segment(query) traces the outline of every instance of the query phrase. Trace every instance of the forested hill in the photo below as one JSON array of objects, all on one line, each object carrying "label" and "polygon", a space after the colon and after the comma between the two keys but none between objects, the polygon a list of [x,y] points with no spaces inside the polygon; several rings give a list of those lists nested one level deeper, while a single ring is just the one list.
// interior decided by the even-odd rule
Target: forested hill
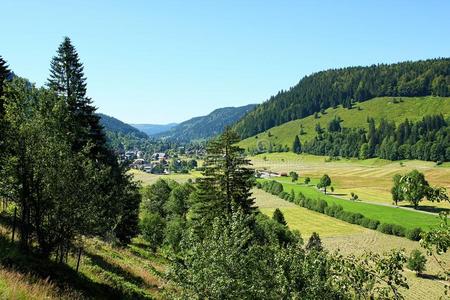
[{"label": "forested hill", "polygon": [[168,124],[129,124],[132,126],[145,133],[150,136],[165,132],[179,124],[176,123],[172,123]]},{"label": "forested hill", "polygon": [[243,138],[251,136],[286,122],[305,117],[319,111],[342,104],[345,108],[350,108],[353,102],[357,101],[361,102],[375,97],[386,96],[424,96],[428,95],[445,96],[450,96],[450,58],[440,58],[421,61],[374,65],[366,67],[352,67],[322,71],[305,77],[295,86],[286,91],[282,91],[257,107],[238,122],[234,127]]},{"label": "forested hill", "polygon": [[101,125],[103,126],[106,132],[113,132],[125,135],[133,135],[139,138],[147,138],[147,135],[134,127],[123,122],[113,117],[104,114],[98,113],[98,115],[100,118]]},{"label": "forested hill", "polygon": [[185,142],[196,140],[205,140],[220,134],[226,126],[232,125],[253,109],[257,105],[253,104],[239,107],[229,107],[217,109],[205,116],[196,117],[183,122],[174,127],[170,130],[154,136],[157,137],[174,140]]}]

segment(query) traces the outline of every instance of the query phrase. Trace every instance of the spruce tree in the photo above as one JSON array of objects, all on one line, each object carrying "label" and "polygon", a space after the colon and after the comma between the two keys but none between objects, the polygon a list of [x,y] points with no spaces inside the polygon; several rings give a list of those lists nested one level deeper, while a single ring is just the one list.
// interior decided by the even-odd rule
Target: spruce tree
[{"label": "spruce tree", "polygon": [[78,54],[70,39],[66,36],[57,51],[57,55],[51,60],[50,76],[48,80],[48,87],[56,92],[61,96],[65,98],[70,114],[71,118],[67,129],[73,141],[73,147],[75,151],[79,151],[89,142],[93,144],[91,152],[92,156],[96,157],[101,156],[106,157],[106,139],[99,121],[99,117],[95,114],[96,108],[93,106],[92,101],[86,94],[86,78],[84,75],[84,69],[83,65],[80,61]]},{"label": "spruce tree", "polygon": [[0,157],[5,151],[5,137],[6,125],[4,121],[4,116],[5,112],[4,108],[3,89],[4,83],[10,73],[6,62],[0,55]]},{"label": "spruce tree", "polygon": [[254,200],[251,196],[251,189],[254,185],[253,174],[253,169],[249,168],[250,162],[245,157],[241,148],[235,145],[239,140],[237,134],[229,128],[226,128],[222,135],[215,140],[210,142],[207,148],[207,155],[204,162],[205,168],[203,172],[203,176],[197,180],[198,184],[198,190],[193,197],[192,212],[193,219],[199,220],[203,224],[211,221],[216,217],[220,217],[228,214],[237,209],[241,209],[244,213],[249,214],[255,210],[254,204]]},{"label": "spruce tree", "polygon": [[300,154],[302,150],[301,148],[301,144],[298,136],[297,134],[294,140],[293,145],[293,147],[292,148],[294,153]]}]

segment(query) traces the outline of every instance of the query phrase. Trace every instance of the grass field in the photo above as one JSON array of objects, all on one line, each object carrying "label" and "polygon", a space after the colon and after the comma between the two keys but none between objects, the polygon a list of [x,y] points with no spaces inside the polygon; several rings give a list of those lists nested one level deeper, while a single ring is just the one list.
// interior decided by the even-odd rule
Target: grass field
[{"label": "grass field", "polygon": [[329,205],[334,203],[342,206],[345,211],[348,211],[363,214],[365,217],[377,220],[383,223],[389,223],[401,225],[406,228],[420,227],[426,230],[439,224],[439,219],[437,216],[393,207],[376,205],[357,201],[351,201],[337,198],[328,194],[326,195],[319,191],[313,186],[308,186],[301,184],[295,184],[286,182],[282,182],[284,190],[289,193],[292,189],[296,193],[302,192],[307,197],[315,199],[323,199],[328,202]]},{"label": "grass field", "polygon": [[194,180],[196,178],[201,176],[200,172],[194,171],[188,174],[178,174],[160,175],[147,173],[139,170],[133,169],[128,172],[133,175],[134,179],[139,182],[144,186],[146,185],[150,185],[154,183],[159,179],[168,179],[176,181],[180,183],[184,183],[190,179]]},{"label": "grass field", "polygon": [[[438,167],[432,162],[412,160],[408,161],[402,161],[402,165],[398,162],[394,162],[377,158],[364,160],[349,159],[327,162],[326,157],[303,154],[299,155],[290,152],[282,153],[261,154],[250,158],[254,167],[261,170],[265,169],[277,172],[285,172],[296,171],[301,175],[300,182],[306,176],[313,178],[319,178],[326,173],[332,178],[332,185],[335,189],[335,193],[343,196],[349,198],[351,192],[358,194],[359,198],[364,201],[392,204],[391,195],[390,190],[392,186],[392,179],[393,175],[398,173],[403,174],[415,169],[423,172],[431,185],[442,186],[450,190],[450,164],[446,163]],[[434,207],[450,209],[450,203],[434,203],[427,201],[422,201],[421,206],[431,211]],[[409,205],[409,202],[400,202],[399,205]]]},{"label": "grass field", "polygon": [[383,118],[398,123],[403,121],[407,118],[411,121],[415,121],[422,118],[423,115],[438,114],[450,115],[450,98],[435,97],[429,96],[427,97],[397,97],[396,99],[402,98],[403,102],[393,103],[393,97],[387,97],[375,98],[355,105],[361,109],[345,109],[341,106],[335,109],[331,108],[327,109],[325,114],[320,114],[320,118],[316,119],[312,115],[302,119],[294,120],[272,128],[255,136],[247,138],[238,144],[245,149],[258,149],[262,146],[267,148],[268,144],[287,146],[291,148],[296,134],[299,135],[301,124],[306,134],[300,136],[301,141],[305,142],[313,138],[316,134],[315,127],[318,122],[323,128],[327,128],[328,124],[335,116],[339,116],[343,121],[341,125],[348,128],[357,127],[364,127],[368,128],[367,117],[373,117],[377,123]]},{"label": "grass field", "polygon": [[[358,226],[346,223],[341,221],[300,207],[260,190],[254,190],[254,195],[256,199],[256,203],[260,208],[262,212],[270,216],[276,208],[280,208],[284,215],[289,227],[300,231],[304,240],[307,240],[313,231],[319,233],[326,248],[332,251],[339,249],[344,255],[353,254],[361,254],[365,251],[369,251],[381,253],[394,249],[404,249],[408,255],[413,249],[418,249],[424,252],[421,248],[418,242],[411,241],[406,239],[384,234]],[[414,273],[408,270],[404,273],[408,280],[410,289],[402,291],[407,299],[415,299],[419,300],[428,299],[437,299],[444,294],[444,282],[437,280],[435,276],[439,273],[440,269],[438,264],[429,256],[426,268],[425,277],[416,277]],[[446,253],[442,258],[446,262],[450,263],[450,253]]]}]

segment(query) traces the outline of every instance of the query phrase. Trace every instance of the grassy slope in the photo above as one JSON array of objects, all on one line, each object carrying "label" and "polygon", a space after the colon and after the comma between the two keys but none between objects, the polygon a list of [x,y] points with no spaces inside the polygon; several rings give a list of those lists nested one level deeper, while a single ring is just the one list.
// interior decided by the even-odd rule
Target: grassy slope
[{"label": "grassy slope", "polygon": [[[355,108],[350,110],[339,107],[335,109],[331,108],[327,109],[325,115],[320,114],[320,118],[316,119],[312,116],[288,122],[270,129],[265,132],[241,141],[239,144],[243,149],[257,149],[259,143],[268,146],[268,143],[291,147],[296,135],[300,134],[300,125],[303,125],[306,134],[299,136],[302,142],[308,141],[316,135],[315,127],[318,122],[323,128],[327,128],[328,124],[335,116],[339,116],[343,121],[342,126],[347,127],[363,127],[367,128],[367,117],[372,117],[378,122],[383,118],[394,121],[397,123],[402,122],[406,117],[410,120],[416,120],[420,119],[425,115],[442,113],[445,116],[450,116],[450,98],[430,97],[397,97],[397,99],[401,98],[403,102],[393,104],[392,97],[387,97],[375,98],[371,100],[356,104],[361,110]],[[269,131],[271,136],[269,137]]]},{"label": "grassy slope", "polygon": [[[424,252],[421,248],[418,242],[411,241],[406,239],[384,234],[358,226],[346,223],[336,219],[305,209],[260,190],[255,190],[256,203],[264,214],[271,216],[275,208],[280,208],[284,215],[289,227],[300,231],[305,241],[313,231],[318,232],[322,239],[323,244],[330,250],[335,250],[339,249],[344,254],[350,254],[359,255],[366,251],[371,251],[380,253],[388,251],[394,248],[405,249],[408,254],[414,249],[418,249]],[[432,279],[440,270],[437,264],[432,258],[428,257],[428,260],[425,274],[430,276],[427,278],[416,277],[410,270],[405,270],[405,274],[408,280],[410,289],[403,292],[406,299],[437,299],[444,294],[444,285],[436,279]],[[450,253],[446,253],[442,258],[450,263]]]},{"label": "grassy slope", "polygon": [[93,299],[164,299],[164,293],[169,289],[166,285],[162,274],[165,268],[166,262],[156,254],[152,254],[145,243],[137,239],[127,248],[114,247],[104,242],[94,239],[86,239],[79,272],[76,272],[76,254],[70,255],[67,264],[60,264],[31,255],[27,255],[18,250],[17,245],[11,244],[10,239],[11,234],[10,230],[0,226],[0,299],[82,299],[86,298]]}]

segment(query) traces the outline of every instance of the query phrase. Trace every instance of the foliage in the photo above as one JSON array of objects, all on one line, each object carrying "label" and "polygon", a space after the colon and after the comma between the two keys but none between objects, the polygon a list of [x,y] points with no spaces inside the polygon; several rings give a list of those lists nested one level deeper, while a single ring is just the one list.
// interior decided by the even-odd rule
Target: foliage
[{"label": "foliage", "polygon": [[318,234],[315,232],[314,231],[308,241],[307,245],[306,245],[305,249],[309,251],[313,250],[318,251],[322,251],[323,249],[322,243],[320,238]]},{"label": "foliage", "polygon": [[319,188],[324,188],[324,192],[326,195],[326,188],[331,185],[331,181],[330,177],[326,174],[324,174],[321,178],[317,186]]},{"label": "foliage", "polygon": [[420,275],[425,269],[427,259],[426,258],[419,250],[416,249],[411,252],[407,262],[407,266],[410,270],[415,271],[417,275]]},{"label": "foliage", "polygon": [[302,118],[324,109],[342,104],[346,108],[352,108],[354,101],[365,101],[374,97],[385,96],[422,96],[437,93],[439,89],[439,95],[448,95],[449,90],[441,87],[445,85],[442,79],[435,79],[441,76],[448,78],[448,67],[450,63],[449,58],[410,62],[406,62],[388,65],[375,65],[367,67],[353,67],[323,71],[304,77],[298,84],[287,91],[281,91],[249,113],[234,126],[243,138],[262,132],[272,127],[297,119]]},{"label": "foliage", "polygon": [[35,249],[46,258],[55,253],[61,263],[71,249],[84,246],[82,236],[99,236],[117,239],[123,244],[128,243],[137,233],[137,222],[140,199],[137,185],[131,182],[131,178],[125,174],[127,170],[117,162],[117,158],[107,146],[105,139],[91,100],[86,97],[86,84],[83,72],[83,67],[74,48],[69,39],[65,38],[58,50],[58,54],[52,61],[49,88],[37,88],[26,80],[16,77],[2,86],[2,108],[1,123],[6,127],[2,134],[2,150],[0,177],[0,195],[14,204],[18,213],[17,222],[21,247],[25,250]]},{"label": "foliage", "polygon": [[274,211],[272,219],[281,224],[285,226],[287,225],[287,223],[282,212],[278,208]]},{"label": "foliage", "polygon": [[299,177],[298,173],[297,173],[293,171],[292,170],[289,174],[289,175],[292,179],[292,182],[296,182],[297,181]]},{"label": "foliage", "polygon": [[239,140],[235,132],[228,127],[222,135],[209,143],[207,150],[207,155],[204,161],[204,166],[203,177],[198,179],[198,188],[191,208],[192,218],[202,224],[210,222],[215,218],[231,212],[233,209],[240,208],[246,213],[252,213],[255,209],[253,206],[254,200],[251,196],[251,189],[254,185],[254,170],[249,168],[250,162],[244,155],[243,150],[235,145]]},{"label": "foliage", "polygon": [[304,152],[317,155],[340,156],[349,158],[354,157],[364,159],[374,157],[378,157],[391,160],[412,159],[416,159],[436,161],[446,161],[450,159],[447,155],[447,150],[450,144],[449,135],[449,124],[442,115],[425,115],[422,120],[414,123],[406,119],[396,127],[395,123],[382,119],[376,128],[374,118],[368,118],[368,132],[363,128],[342,128],[338,130],[331,126],[327,132],[322,132],[313,139],[305,143],[303,150]]},{"label": "foliage", "polygon": [[300,141],[298,135],[296,135],[293,143],[292,150],[295,153],[300,154],[302,151],[302,146]]},{"label": "foliage", "polygon": [[416,209],[424,197],[431,201],[449,201],[448,196],[445,189],[440,187],[436,188],[431,187],[425,179],[424,174],[416,170],[414,170],[403,176],[395,175],[393,179],[394,185],[391,190],[393,197],[394,201],[404,200],[408,200]]},{"label": "foliage", "polygon": [[140,229],[145,240],[150,243],[150,248],[154,251],[161,245],[164,239],[165,220],[157,213],[145,212],[140,222]]},{"label": "foliage", "polygon": [[404,278],[401,274],[403,264],[406,260],[402,254],[397,252],[384,256],[368,254],[363,258],[346,258],[337,253],[329,254],[325,251],[304,251],[297,242],[280,247],[277,242],[260,244],[260,240],[251,231],[249,216],[236,212],[224,219],[216,218],[205,237],[201,240],[192,230],[185,236],[182,244],[184,248],[182,259],[173,259],[169,277],[180,289],[183,298],[196,299],[301,299],[336,298],[345,299],[378,297],[382,299],[401,298],[398,288],[407,286]]}]

